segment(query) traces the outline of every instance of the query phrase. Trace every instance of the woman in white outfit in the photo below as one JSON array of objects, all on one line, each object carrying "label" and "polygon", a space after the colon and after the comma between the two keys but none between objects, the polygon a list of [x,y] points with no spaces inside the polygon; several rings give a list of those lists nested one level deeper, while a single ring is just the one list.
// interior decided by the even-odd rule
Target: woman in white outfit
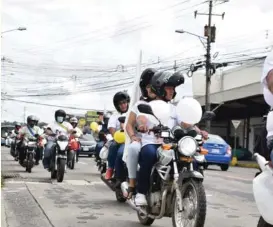
[{"label": "woman in white outfit", "polygon": [[137,107],[140,103],[146,103],[151,101],[155,99],[156,95],[151,91],[150,82],[153,76],[156,72],[156,70],[151,68],[147,68],[149,69],[144,70],[141,76],[140,80],[139,85],[141,92],[142,95],[139,101],[132,107],[128,117],[128,120],[126,126],[126,131],[131,141],[127,148],[128,151],[126,161],[127,166],[128,170],[129,179],[128,198],[132,198],[131,197],[135,191],[135,186],[137,170],[139,152],[141,148],[141,134],[139,133],[135,130],[136,126],[136,116],[140,114],[139,113]]},{"label": "woman in white outfit", "polygon": [[273,169],[273,51],[271,51],[267,57],[264,64],[263,72],[261,80],[263,87],[263,92],[266,103],[271,107],[271,109],[267,116],[267,124],[266,126],[268,134],[267,135],[267,141],[268,147],[271,152],[270,159],[271,157],[271,162],[269,162],[269,164]]}]

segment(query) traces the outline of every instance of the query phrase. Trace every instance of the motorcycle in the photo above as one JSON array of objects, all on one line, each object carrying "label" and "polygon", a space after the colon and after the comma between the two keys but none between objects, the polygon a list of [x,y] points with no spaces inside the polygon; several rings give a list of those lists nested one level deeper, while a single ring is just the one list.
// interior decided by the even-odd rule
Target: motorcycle
[{"label": "motorcycle", "polygon": [[[137,211],[138,218],[141,224],[146,225],[151,225],[155,219],[160,219],[163,217],[172,217],[172,222],[174,227],[180,226],[179,219],[185,218],[187,222],[194,220],[193,226],[204,226],[206,215],[206,209],[207,207],[205,190],[203,184],[203,176],[200,172],[193,170],[193,158],[198,149],[198,145],[195,139],[194,139],[197,134],[193,128],[185,130],[178,126],[171,129],[163,125],[159,119],[154,113],[150,105],[142,104],[138,105],[138,110],[142,113],[153,116],[157,120],[159,124],[149,131],[154,133],[156,137],[161,139],[162,143],[158,150],[158,161],[154,166],[150,178],[150,188],[148,193],[146,196],[148,202],[148,206],[137,207],[133,201],[134,198],[128,200],[129,205],[135,210]],[[123,195],[127,195],[128,189],[128,182],[126,181],[121,184],[121,188]],[[209,112],[205,114],[209,116]]]},{"label": "motorcycle", "polygon": [[196,170],[202,174],[204,177],[204,170],[207,169],[207,162],[205,156],[207,153],[208,155],[208,150],[203,148],[202,146],[204,141],[203,140],[202,135],[198,134],[195,138],[196,141],[198,145],[198,149],[196,153],[195,153],[193,157],[195,162],[195,166],[194,164],[195,170]]},{"label": "motorcycle", "polygon": [[35,164],[35,160],[36,154],[38,147],[40,144],[42,139],[41,138],[37,136],[38,137],[34,139],[24,138],[24,141],[23,141],[25,145],[24,144],[26,151],[25,149],[26,154],[26,158],[23,163],[23,165],[26,169],[27,172],[31,173],[32,169]]},{"label": "motorcycle", "polygon": [[7,137],[5,141],[6,148],[7,147],[11,147],[11,144],[13,140],[12,135],[12,134],[13,133],[9,132]]},{"label": "motorcycle", "polygon": [[106,141],[104,145],[100,151],[99,158],[101,158],[97,160],[98,171],[102,174],[106,173],[107,167],[107,160],[108,156],[109,148],[110,145],[113,140],[113,138],[111,134],[107,134],[109,135],[106,135]]},{"label": "motorcycle", "polygon": [[[55,141],[56,143],[53,149],[53,153],[52,158],[50,164],[51,179],[56,179],[57,177],[57,182],[62,182],[64,177],[65,169],[66,171],[67,155],[68,148],[69,142],[69,138],[65,135],[61,135],[53,134],[50,136],[55,137]],[[57,135],[57,139],[56,137]]]},{"label": "motorcycle", "polygon": [[268,163],[265,158],[257,153],[255,153],[254,156],[256,160],[259,165],[261,171],[257,173],[254,179],[253,180],[253,192],[255,201],[260,214],[261,214],[257,227],[273,227],[273,214],[272,216],[273,208],[273,170],[268,164]]},{"label": "motorcycle", "polygon": [[76,138],[72,135],[71,135],[69,139],[69,143],[68,147],[69,146],[67,154],[67,165],[70,169],[74,169],[76,160],[76,155],[79,149],[79,143]]}]

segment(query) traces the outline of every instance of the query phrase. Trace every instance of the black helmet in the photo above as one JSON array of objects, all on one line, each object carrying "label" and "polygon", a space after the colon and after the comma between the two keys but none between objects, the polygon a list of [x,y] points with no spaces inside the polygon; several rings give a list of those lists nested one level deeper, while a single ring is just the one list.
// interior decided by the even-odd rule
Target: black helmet
[{"label": "black helmet", "polygon": [[[119,103],[124,100],[128,102],[129,104],[130,100],[130,96],[125,92],[118,92],[114,95],[113,99],[113,103],[115,107],[118,112],[123,113],[120,109],[119,107]],[[128,108],[127,106],[127,110],[124,112],[127,112]]]},{"label": "black helmet", "polygon": [[142,73],[140,78],[140,82],[139,85],[141,90],[142,96],[144,99],[148,99],[149,98],[147,92],[146,88],[151,82],[151,80],[156,72],[157,72],[157,70],[153,68],[149,68],[145,69]]},{"label": "black helmet", "polygon": [[27,118],[27,123],[31,128],[35,126],[36,122],[36,117],[33,115],[29,115]]},{"label": "black helmet", "polygon": [[[163,72],[159,72],[155,73],[151,81],[151,87],[155,94],[161,97],[165,97],[165,92],[164,88],[167,86],[177,87],[178,86],[184,83],[184,77],[182,73],[183,72],[177,72],[173,73],[164,71]],[[176,91],[173,96],[174,99],[176,95]]]},{"label": "black helmet", "polygon": [[58,123],[62,123],[65,119],[66,115],[66,112],[65,111],[60,109],[61,110],[57,110],[55,113],[55,119]]}]

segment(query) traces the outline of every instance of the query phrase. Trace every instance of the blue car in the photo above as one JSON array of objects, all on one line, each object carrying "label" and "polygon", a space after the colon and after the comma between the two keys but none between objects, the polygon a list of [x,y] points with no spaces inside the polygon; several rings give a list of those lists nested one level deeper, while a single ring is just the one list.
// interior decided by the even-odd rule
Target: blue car
[{"label": "blue car", "polygon": [[222,171],[227,171],[229,167],[232,157],[231,147],[227,143],[224,139],[217,135],[209,134],[208,137],[209,137],[203,145],[203,148],[207,149],[208,153],[205,157],[207,162],[207,166],[205,167],[208,167],[208,165],[219,165]]}]

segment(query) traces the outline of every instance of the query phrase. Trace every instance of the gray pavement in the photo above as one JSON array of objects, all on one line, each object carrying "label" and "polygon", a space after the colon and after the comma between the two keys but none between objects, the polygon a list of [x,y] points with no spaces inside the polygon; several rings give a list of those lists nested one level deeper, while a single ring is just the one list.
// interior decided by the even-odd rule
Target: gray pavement
[{"label": "gray pavement", "polygon": [[[13,178],[5,179],[5,184],[2,190],[2,225],[10,227],[29,227],[36,226],[45,227],[49,226],[62,227],[87,226],[98,227],[123,227],[127,226],[138,227],[142,226],[138,223],[136,213],[126,204],[121,204],[116,201],[114,193],[107,188],[100,180],[100,176],[96,169],[93,159],[82,157],[77,164],[75,170],[67,170],[64,181],[65,182],[59,183],[50,180],[50,173],[44,170],[41,165],[33,167],[33,173],[26,173],[22,167],[10,156],[8,150],[2,147],[1,155],[2,159],[2,173]],[[259,215],[252,194],[252,180],[257,170],[253,169],[237,168],[230,168],[227,172],[223,172],[217,167],[213,167],[206,171],[204,184],[206,189],[208,207],[205,227],[256,227]],[[170,218],[164,218],[154,222],[153,226],[163,227],[172,225]]]}]

